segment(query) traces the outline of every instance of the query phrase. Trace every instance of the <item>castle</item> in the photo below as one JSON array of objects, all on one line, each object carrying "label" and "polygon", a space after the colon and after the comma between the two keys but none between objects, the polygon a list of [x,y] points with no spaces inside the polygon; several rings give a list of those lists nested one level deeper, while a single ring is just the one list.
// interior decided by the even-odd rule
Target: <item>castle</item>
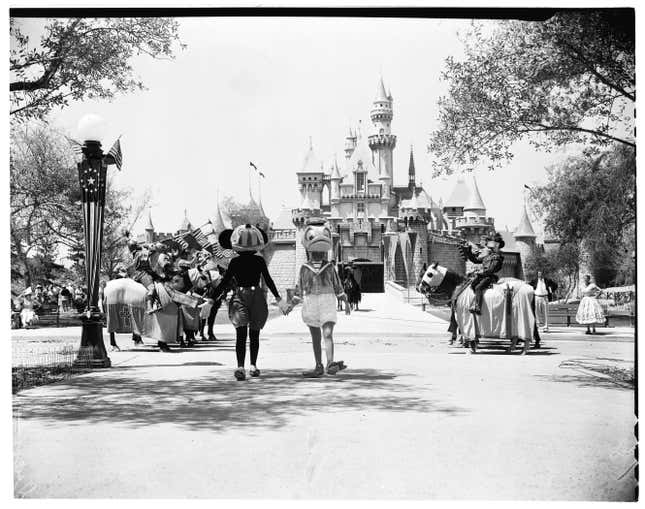
[{"label": "castle", "polygon": [[[425,267],[435,261],[462,274],[468,269],[467,263],[459,256],[457,246],[466,239],[477,243],[483,236],[495,231],[495,220],[486,214],[486,208],[474,176],[460,176],[446,202],[435,201],[424,187],[417,183],[414,156],[411,148],[405,186],[394,183],[393,153],[398,143],[391,126],[394,115],[393,98],[380,78],[370,113],[372,132],[365,135],[361,128],[350,129],[344,140],[344,160],[340,165],[334,157],[326,166],[316,155],[310,139],[302,166],[296,174],[301,203],[294,209],[283,208],[278,217],[268,224],[271,242],[263,252],[278,288],[294,288],[299,266],[307,259],[301,239],[307,219],[323,217],[333,232],[333,247],[329,257],[341,265],[351,264],[364,292],[383,292],[387,284],[406,287],[415,285]],[[506,244],[503,252],[505,260],[501,275],[524,278],[523,263],[536,248],[536,236],[524,206],[518,227],[513,232],[500,230]],[[223,210],[218,200],[218,207],[210,221],[215,232],[239,224],[230,212]],[[253,215],[266,218],[259,198],[256,202],[249,188],[250,203],[242,208]],[[192,228],[186,216],[179,231]],[[145,233],[153,238],[155,234],[147,228]]]}]

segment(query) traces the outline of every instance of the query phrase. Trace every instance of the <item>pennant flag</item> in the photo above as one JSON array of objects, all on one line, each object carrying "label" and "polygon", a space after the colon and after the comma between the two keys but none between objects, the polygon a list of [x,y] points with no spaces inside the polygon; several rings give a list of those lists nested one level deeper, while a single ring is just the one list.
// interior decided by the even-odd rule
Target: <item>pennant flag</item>
[{"label": "pennant flag", "polygon": [[66,136],[65,137],[66,139],[70,144],[73,151],[76,155],[82,155],[82,149],[83,145],[79,142],[73,139]]},{"label": "pennant flag", "polygon": [[261,177],[264,178],[265,178],[265,176],[262,172],[258,172]]},{"label": "pennant flag", "polygon": [[122,153],[120,143],[120,136],[111,148],[106,156],[106,164],[116,164],[118,170],[121,171],[122,167]]},{"label": "pennant flag", "polygon": [[249,162],[250,166],[254,168],[256,172],[257,171],[258,171],[257,167],[255,166],[253,162]]},{"label": "pennant flag", "polygon": [[532,191],[532,188],[525,184],[524,183],[524,187],[529,190]]}]

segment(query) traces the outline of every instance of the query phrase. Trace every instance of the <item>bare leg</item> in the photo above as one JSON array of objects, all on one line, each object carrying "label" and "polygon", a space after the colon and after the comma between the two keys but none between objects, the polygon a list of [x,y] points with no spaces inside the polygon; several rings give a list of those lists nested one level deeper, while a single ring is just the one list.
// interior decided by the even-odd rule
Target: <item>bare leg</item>
[{"label": "bare leg", "polygon": [[322,333],[325,341],[325,345],[327,365],[334,361],[334,353],[333,334],[334,322],[326,322],[322,327]]}]

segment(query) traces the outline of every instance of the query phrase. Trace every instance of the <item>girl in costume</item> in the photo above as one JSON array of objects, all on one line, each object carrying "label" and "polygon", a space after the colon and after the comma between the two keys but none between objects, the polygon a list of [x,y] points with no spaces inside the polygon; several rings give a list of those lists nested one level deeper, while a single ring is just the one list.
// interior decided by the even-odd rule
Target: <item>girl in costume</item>
[{"label": "girl in costume", "polygon": [[325,371],[322,363],[321,334],[324,338],[327,363],[326,370],[328,374],[333,375],[346,367],[343,361],[334,361],[333,329],[337,319],[336,314],[337,299],[344,301],[346,314],[350,313],[349,304],[338,274],[333,264],[327,261],[327,253],[332,249],[332,238],[330,229],[326,226],[322,220],[310,221],[304,232],[302,241],[308,256],[308,261],[301,266],[297,285],[291,308],[302,300],[302,315],[303,321],[309,328],[312,339],[313,350],[316,364],[313,370],[304,372],[303,376],[312,378],[322,376]]},{"label": "girl in costume", "polygon": [[583,297],[579,305],[576,316],[576,320],[579,324],[583,324],[587,326],[586,334],[596,334],[596,324],[605,324],[605,316],[602,308],[597,298],[601,290],[596,284],[591,282],[591,275],[585,275],[585,285],[582,291]]},{"label": "girl in costume", "polygon": [[259,351],[259,335],[268,318],[268,309],[264,290],[259,286],[261,275],[277,302],[282,312],[286,313],[289,305],[280,295],[270,275],[264,258],[255,253],[266,246],[268,239],[264,231],[247,223],[232,230],[225,230],[221,232],[218,239],[221,246],[226,249],[233,249],[239,255],[231,259],[228,269],[220,284],[209,292],[209,297],[215,301],[232,285],[233,295],[229,303],[229,317],[236,330],[236,354],[238,367],[233,374],[238,381],[246,379],[245,364],[247,333],[250,338],[250,375],[255,378],[261,374],[257,366],[257,359]]}]

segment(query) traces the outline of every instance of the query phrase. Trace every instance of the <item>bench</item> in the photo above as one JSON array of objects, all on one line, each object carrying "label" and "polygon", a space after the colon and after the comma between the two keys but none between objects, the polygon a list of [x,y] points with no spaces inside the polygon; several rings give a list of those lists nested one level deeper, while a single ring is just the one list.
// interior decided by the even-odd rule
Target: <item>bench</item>
[{"label": "bench", "polygon": [[[579,304],[549,304],[548,312],[549,314],[549,325],[574,326],[583,326],[576,322],[575,318]],[[601,326],[609,328],[611,322],[629,321],[630,326],[635,326],[635,315],[633,309],[630,311],[622,311],[614,312],[605,308],[605,323]]]}]

